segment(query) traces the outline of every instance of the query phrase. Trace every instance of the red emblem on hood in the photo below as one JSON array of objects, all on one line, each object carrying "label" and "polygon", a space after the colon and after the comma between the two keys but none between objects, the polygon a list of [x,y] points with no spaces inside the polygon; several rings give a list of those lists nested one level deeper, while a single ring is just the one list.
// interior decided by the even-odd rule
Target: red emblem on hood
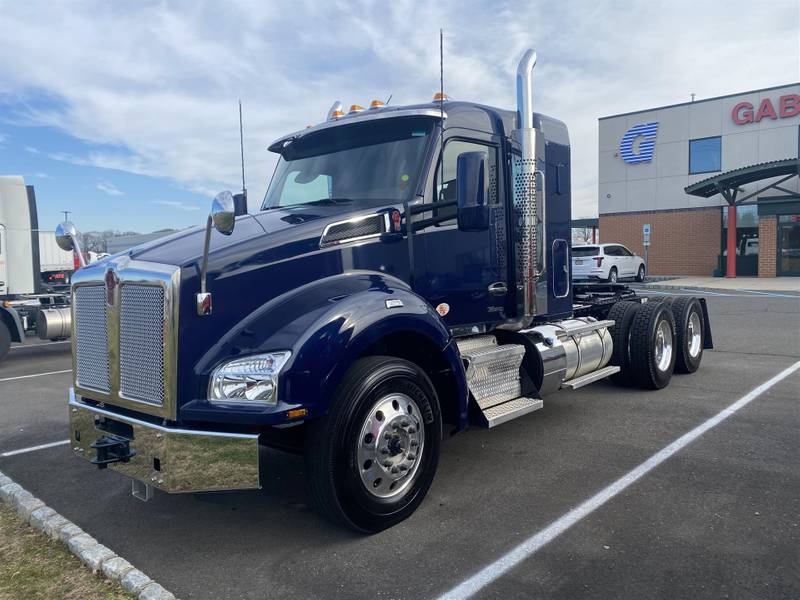
[{"label": "red emblem on hood", "polygon": [[108,306],[114,306],[115,298],[115,291],[118,284],[118,279],[113,269],[109,268],[106,272],[105,277],[106,297]]}]

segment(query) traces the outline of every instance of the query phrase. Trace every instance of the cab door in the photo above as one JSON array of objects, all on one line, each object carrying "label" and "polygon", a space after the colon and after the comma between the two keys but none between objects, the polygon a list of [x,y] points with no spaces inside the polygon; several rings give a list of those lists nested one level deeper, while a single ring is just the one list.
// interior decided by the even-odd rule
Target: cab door
[{"label": "cab door", "polygon": [[[505,319],[506,305],[510,298],[508,272],[506,222],[503,167],[500,162],[502,140],[495,136],[476,137],[476,132],[464,130],[464,136],[451,129],[433,172],[429,174],[425,201],[431,210],[420,215],[419,229],[415,229],[415,248],[419,249],[414,284],[415,290],[433,306],[451,328],[467,326],[490,326]],[[486,231],[470,232],[459,231],[457,223],[456,165],[459,154],[478,151],[486,154],[487,173],[485,193],[489,210],[489,227]]]}]

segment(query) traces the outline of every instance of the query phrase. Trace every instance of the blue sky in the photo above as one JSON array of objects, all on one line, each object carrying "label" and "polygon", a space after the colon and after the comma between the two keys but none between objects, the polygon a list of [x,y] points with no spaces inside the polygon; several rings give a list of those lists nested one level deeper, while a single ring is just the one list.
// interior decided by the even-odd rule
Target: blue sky
[{"label": "blue sky", "polygon": [[427,101],[438,88],[438,28],[445,28],[445,89],[453,97],[513,108],[515,64],[525,48],[533,45],[540,54],[535,74],[535,107],[568,123],[573,147],[573,213],[578,217],[597,214],[597,117],[687,100],[693,91],[700,98],[800,81],[800,2],[781,0],[768,3],[671,0],[667,2],[450,2],[275,1],[114,3],[84,0],[67,3],[0,0],[4,25],[0,47],[0,174],[20,174],[36,187],[41,227],[53,228],[63,210],[69,210],[81,230],[110,229],[146,231],[200,224],[214,192],[239,188],[237,98],[242,98],[245,115],[245,148],[251,208],[260,204],[275,162],[265,147],[278,136],[322,120],[333,100],[362,103],[392,95],[394,104]]}]

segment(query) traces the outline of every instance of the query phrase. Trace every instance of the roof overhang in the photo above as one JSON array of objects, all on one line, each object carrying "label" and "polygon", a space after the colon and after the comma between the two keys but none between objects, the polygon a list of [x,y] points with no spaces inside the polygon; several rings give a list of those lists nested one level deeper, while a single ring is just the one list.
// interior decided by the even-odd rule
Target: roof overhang
[{"label": "roof overhang", "polygon": [[729,196],[735,199],[736,195],[731,193],[743,185],[770,178],[783,176],[788,177],[800,175],[800,158],[786,159],[756,164],[725,172],[700,181],[684,188],[687,194],[708,198],[717,194],[722,194],[730,203]]}]

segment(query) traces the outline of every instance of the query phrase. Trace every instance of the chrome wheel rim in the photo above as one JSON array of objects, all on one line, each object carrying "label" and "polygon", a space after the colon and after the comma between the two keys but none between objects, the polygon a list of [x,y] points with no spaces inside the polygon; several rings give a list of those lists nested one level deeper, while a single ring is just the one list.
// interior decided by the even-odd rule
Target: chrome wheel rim
[{"label": "chrome wheel rim", "polygon": [[382,397],[374,404],[366,415],[360,431],[357,453],[359,475],[366,491],[371,495],[381,499],[391,499],[402,495],[412,483],[419,468],[424,447],[424,429],[419,408],[414,400],[402,393],[393,393]]},{"label": "chrome wheel rim", "polygon": [[657,369],[662,372],[667,371],[671,362],[672,354],[673,340],[672,331],[667,320],[661,320],[656,331],[655,342],[655,356]]},{"label": "chrome wheel rim", "polygon": [[702,339],[700,318],[697,312],[691,312],[688,322],[687,327],[688,352],[691,357],[695,358],[700,354],[702,342]]}]

